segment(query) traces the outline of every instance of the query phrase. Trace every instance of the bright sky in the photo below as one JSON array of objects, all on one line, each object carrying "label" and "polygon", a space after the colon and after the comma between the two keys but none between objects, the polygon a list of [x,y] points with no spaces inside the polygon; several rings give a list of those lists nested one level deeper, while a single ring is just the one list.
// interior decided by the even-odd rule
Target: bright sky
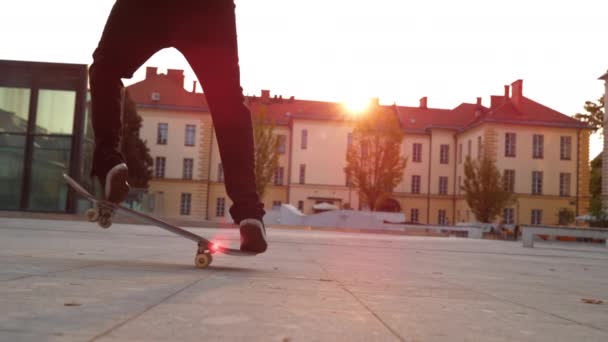
[{"label": "bright sky", "polygon": [[[270,89],[273,94],[313,100],[340,101],[376,97],[384,104],[417,105],[419,97],[428,96],[430,107],[452,108],[464,101],[472,102],[480,95],[488,105],[490,96],[502,94],[504,85],[520,78],[524,80],[524,95],[568,115],[581,111],[585,101],[600,98],[604,84],[596,79],[608,69],[608,50],[606,24],[608,16],[608,1],[602,0],[265,0],[236,0],[242,82],[246,94],[259,94],[261,89]],[[78,63],[89,63],[114,0],[3,0],[0,5],[1,59]],[[168,48],[153,56],[145,65],[186,70],[186,84],[191,86],[194,75],[179,52]],[[592,141],[591,155],[595,156],[602,148],[598,137]],[[126,84],[141,80],[145,74],[143,66]]]}]

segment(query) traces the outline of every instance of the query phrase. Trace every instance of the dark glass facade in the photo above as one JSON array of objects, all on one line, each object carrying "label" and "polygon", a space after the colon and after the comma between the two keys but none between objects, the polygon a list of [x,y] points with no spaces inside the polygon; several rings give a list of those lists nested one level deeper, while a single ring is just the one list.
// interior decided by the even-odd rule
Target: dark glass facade
[{"label": "dark glass facade", "polygon": [[83,182],[90,190],[89,177],[83,177],[88,171],[92,146],[92,133],[86,119],[87,111],[87,65],[81,65],[0,60],[0,210],[13,210],[47,212],[75,212],[79,206],[75,197],[63,180],[62,173],[67,172],[78,181]]}]

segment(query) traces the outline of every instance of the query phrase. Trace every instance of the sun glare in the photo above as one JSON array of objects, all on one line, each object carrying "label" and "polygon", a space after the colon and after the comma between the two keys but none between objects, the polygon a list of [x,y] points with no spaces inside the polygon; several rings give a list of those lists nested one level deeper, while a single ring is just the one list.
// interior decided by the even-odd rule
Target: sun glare
[{"label": "sun glare", "polygon": [[370,103],[369,99],[361,98],[353,98],[347,100],[343,102],[343,104],[347,111],[351,114],[357,116],[361,115],[364,112],[369,108]]}]

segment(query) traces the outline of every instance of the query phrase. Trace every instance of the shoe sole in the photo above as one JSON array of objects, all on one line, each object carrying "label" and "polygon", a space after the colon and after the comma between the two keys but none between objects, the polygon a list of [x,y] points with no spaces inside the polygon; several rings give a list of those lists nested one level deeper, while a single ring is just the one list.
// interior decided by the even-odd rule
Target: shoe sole
[{"label": "shoe sole", "polygon": [[240,249],[245,252],[257,253],[257,254],[265,252],[267,248],[267,243],[261,230],[259,226],[252,224],[244,224],[240,229],[241,236],[247,236],[248,240],[243,242]]}]

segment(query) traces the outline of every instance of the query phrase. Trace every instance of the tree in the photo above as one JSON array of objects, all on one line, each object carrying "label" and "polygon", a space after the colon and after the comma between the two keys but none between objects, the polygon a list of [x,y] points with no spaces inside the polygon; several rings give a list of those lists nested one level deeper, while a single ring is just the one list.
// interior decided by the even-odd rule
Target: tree
[{"label": "tree", "polygon": [[279,136],[274,133],[275,125],[273,121],[268,118],[267,111],[267,106],[259,106],[252,116],[254,137],[255,145],[255,163],[256,189],[260,198],[264,197],[267,185],[271,182],[272,178],[278,167],[279,155],[278,147],[279,145]]},{"label": "tree", "polygon": [[464,167],[465,175],[464,184],[460,187],[465,193],[466,202],[479,222],[489,223],[493,222],[503,209],[515,200],[513,193],[505,190],[500,173],[496,167],[494,160],[488,154],[483,154],[481,160],[473,160],[467,156]]},{"label": "tree", "polygon": [[595,102],[590,101],[586,101],[584,107],[586,113],[579,113],[575,114],[575,118],[579,120],[587,123],[593,128],[593,132],[597,132],[598,130],[602,129],[603,125],[604,113],[604,95]]},{"label": "tree", "polygon": [[561,225],[569,225],[569,224],[574,222],[575,220],[575,214],[573,210],[569,208],[561,208],[558,212],[558,224]]},{"label": "tree", "polygon": [[406,165],[407,159],[401,156],[401,146],[404,136],[397,117],[393,111],[376,106],[358,120],[353,131],[352,142],[347,151],[345,173],[352,186],[359,189],[361,203],[365,203],[373,211],[377,209],[390,195],[395,187],[401,182]]},{"label": "tree", "polygon": [[600,154],[591,161],[590,184],[589,183],[590,197],[591,195],[589,213],[595,217],[601,218],[603,214],[602,205],[601,193],[602,177],[601,171],[602,167],[602,155]]},{"label": "tree", "polygon": [[129,169],[129,177],[128,181],[131,186],[135,188],[147,188],[152,175],[152,170],[153,160],[149,152],[149,148],[146,146],[146,142],[139,137],[139,132],[142,126],[142,118],[138,115],[135,103],[131,99],[127,90],[125,90],[123,102],[123,127],[122,152],[126,160],[127,165]]}]

